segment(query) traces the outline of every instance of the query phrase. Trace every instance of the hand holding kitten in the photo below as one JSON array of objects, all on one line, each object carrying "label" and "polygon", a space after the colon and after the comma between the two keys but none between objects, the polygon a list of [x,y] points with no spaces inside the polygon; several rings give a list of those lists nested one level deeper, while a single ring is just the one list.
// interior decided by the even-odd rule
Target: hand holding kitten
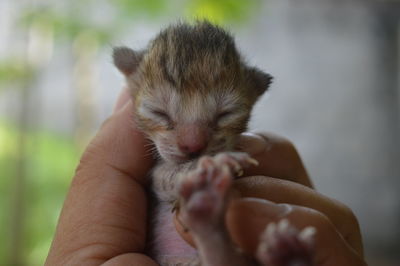
[{"label": "hand holding kitten", "polygon": [[[142,134],[125,121],[132,119],[132,104],[124,91],[117,104],[115,112],[103,125],[83,155],[65,201],[53,242],[45,265],[137,265],[144,266],[157,265],[154,261],[144,254],[147,204],[145,195],[144,180],[153,163],[151,157],[143,157],[146,141]],[[357,222],[349,209],[342,204],[326,197],[306,187],[293,182],[269,178],[249,180],[244,178],[237,181],[235,186],[245,198],[234,202],[229,208],[227,222],[234,240],[252,253],[258,241],[258,235],[268,222],[284,216],[293,224],[301,228],[308,225],[304,221],[311,223],[318,229],[316,257],[324,260],[322,265],[364,265],[361,238]],[[257,150],[260,144],[255,145],[253,156],[260,162],[259,173],[255,168],[250,170],[252,175],[260,174],[268,176],[281,177],[305,184],[309,181],[296,151],[290,141],[268,134],[262,137],[250,136],[249,148],[252,140],[264,142],[264,137],[268,138],[263,148]],[[247,197],[263,198],[270,201],[250,199]],[[269,164],[262,158],[267,158],[274,164]],[[280,202],[291,204],[281,206]],[[292,206],[290,212],[285,206]],[[253,189],[256,182],[258,189]]]},{"label": "hand holding kitten", "polygon": [[[260,162],[259,166],[246,169],[243,177],[235,181],[233,185],[236,192],[236,196],[229,206],[225,220],[230,234],[235,243],[248,254],[255,256],[260,252],[259,247],[260,236],[265,237],[265,224],[271,224],[278,227],[288,222],[297,229],[301,230],[311,226],[315,228],[317,233],[314,237],[314,265],[355,265],[367,265],[363,259],[363,253],[362,238],[357,220],[350,208],[339,202],[325,196],[312,189],[311,182],[296,149],[290,141],[282,137],[270,133],[246,134],[242,135],[242,149]],[[192,236],[182,226],[180,218],[176,218],[175,223],[177,229],[184,239],[193,245]],[[269,261],[270,266],[285,265],[278,262],[274,263]],[[275,247],[269,247],[272,254]]]}]

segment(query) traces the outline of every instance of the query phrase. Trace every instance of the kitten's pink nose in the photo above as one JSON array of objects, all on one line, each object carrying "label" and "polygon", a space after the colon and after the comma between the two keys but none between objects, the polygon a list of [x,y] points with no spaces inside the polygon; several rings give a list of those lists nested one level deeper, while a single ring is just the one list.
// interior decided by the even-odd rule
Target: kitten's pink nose
[{"label": "kitten's pink nose", "polygon": [[201,126],[194,124],[187,125],[181,126],[178,131],[178,136],[177,142],[179,150],[187,155],[191,158],[194,158],[200,155],[204,151],[208,144],[209,137],[208,130]]}]

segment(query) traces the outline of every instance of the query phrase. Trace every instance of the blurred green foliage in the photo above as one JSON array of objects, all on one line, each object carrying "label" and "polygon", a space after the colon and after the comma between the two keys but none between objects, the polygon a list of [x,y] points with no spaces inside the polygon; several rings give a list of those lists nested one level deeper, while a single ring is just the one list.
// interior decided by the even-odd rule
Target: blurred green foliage
[{"label": "blurred green foliage", "polygon": [[192,1],[188,1],[185,11],[187,18],[192,19],[206,19],[211,21],[215,23],[222,24],[236,22],[242,22],[250,17],[261,3],[262,2],[257,0],[249,1],[227,0],[218,1],[208,0],[194,0]]},{"label": "blurred green foliage", "polygon": [[[27,144],[27,161],[26,170],[27,174],[25,194],[25,228],[23,234],[24,243],[23,244],[24,256],[29,263],[28,265],[42,265],[52,239],[60,209],[69,183],[79,158],[79,153],[73,142],[70,138],[42,131],[35,131],[33,132],[25,132]],[[2,179],[0,177],[0,208],[4,214],[10,214],[12,206],[10,202],[13,184],[13,178],[3,178],[15,176],[17,156],[18,137],[20,133],[12,123],[0,121],[0,166]],[[0,218],[0,239],[8,239],[10,224],[10,215],[2,215]],[[1,260],[8,258],[6,241],[2,241],[4,246],[0,249],[0,265],[6,265]]]},{"label": "blurred green foliage", "polygon": [[163,16],[168,9],[168,5],[175,1],[161,0],[111,0],[114,5],[117,9],[120,15],[126,19],[130,20],[131,19],[143,15],[147,16],[158,17]]},{"label": "blurred green foliage", "polygon": [[79,36],[82,32],[88,32],[97,37],[98,41],[105,43],[111,40],[115,36],[116,32],[112,25],[97,25],[89,19],[90,17],[80,12],[75,12],[67,13],[58,11],[48,7],[46,8],[41,8],[29,10],[22,14],[19,21],[20,26],[28,28],[32,25],[41,25],[44,27],[51,29],[54,34],[54,41],[68,41],[73,40]]},{"label": "blurred green foliage", "polygon": [[[6,239],[11,236],[10,228],[12,208],[12,192],[10,188],[14,186],[13,177],[17,175],[16,171],[20,133],[24,134],[26,139],[26,163],[24,187],[24,217],[22,261],[30,265],[42,265],[47,254],[54,232],[59,212],[71,178],[78,161],[79,153],[72,136],[62,136],[48,131],[38,130],[23,132],[16,126],[19,122],[6,120],[0,117],[0,167],[1,171],[0,186],[0,208],[5,215],[0,216],[0,237],[3,241],[0,245],[0,265],[4,265],[9,252]],[[261,4],[262,0],[110,0],[106,1],[86,0],[71,0],[62,2],[62,8],[59,1],[48,2],[44,5],[23,6],[15,13],[20,15],[17,21],[18,30],[28,36],[33,27],[41,29],[49,36],[56,49],[58,44],[65,43],[72,44],[83,36],[90,36],[90,40],[93,47],[107,47],[131,27],[135,26],[134,22],[138,20],[146,20],[150,23],[155,20],[175,20],[183,18],[189,20],[206,19],[219,24],[229,24],[240,23],[250,18]],[[0,87],[35,89],[28,86],[32,80],[38,80],[37,76],[43,72],[39,68],[44,65],[34,65],[25,57],[26,51],[17,51],[18,57],[14,56],[0,60]],[[100,5],[105,7],[100,12],[102,19],[96,19],[94,14]]]},{"label": "blurred green foliage", "polygon": [[14,60],[0,60],[0,89],[3,88],[8,85],[22,82],[25,80],[30,80],[34,74],[33,69],[20,60],[16,59],[12,59]]}]

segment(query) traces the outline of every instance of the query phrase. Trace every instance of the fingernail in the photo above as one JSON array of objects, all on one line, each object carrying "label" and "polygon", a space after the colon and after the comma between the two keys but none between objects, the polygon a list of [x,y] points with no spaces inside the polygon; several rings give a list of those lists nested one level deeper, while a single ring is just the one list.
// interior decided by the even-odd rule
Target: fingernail
[{"label": "fingernail", "polygon": [[241,151],[246,152],[251,155],[256,155],[261,153],[268,149],[269,147],[268,143],[261,137],[259,135],[251,133],[244,133],[242,134],[241,134],[238,141],[237,148]]},{"label": "fingernail", "polygon": [[251,205],[258,213],[262,212],[262,216],[263,215],[270,218],[274,220],[285,216],[292,210],[292,206],[288,204],[278,204],[264,199],[256,198],[244,198],[240,200],[242,201],[251,203]]}]

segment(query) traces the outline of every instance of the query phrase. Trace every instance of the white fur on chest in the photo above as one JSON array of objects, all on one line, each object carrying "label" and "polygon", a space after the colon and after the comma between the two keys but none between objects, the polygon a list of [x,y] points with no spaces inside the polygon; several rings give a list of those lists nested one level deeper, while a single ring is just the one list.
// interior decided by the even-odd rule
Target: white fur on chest
[{"label": "white fur on chest", "polygon": [[182,263],[189,262],[197,258],[197,251],[183,240],[176,230],[173,220],[174,213],[171,212],[171,203],[160,202],[156,208],[152,211],[151,232],[151,239],[149,240],[150,254],[160,265],[176,265],[176,263]]}]

